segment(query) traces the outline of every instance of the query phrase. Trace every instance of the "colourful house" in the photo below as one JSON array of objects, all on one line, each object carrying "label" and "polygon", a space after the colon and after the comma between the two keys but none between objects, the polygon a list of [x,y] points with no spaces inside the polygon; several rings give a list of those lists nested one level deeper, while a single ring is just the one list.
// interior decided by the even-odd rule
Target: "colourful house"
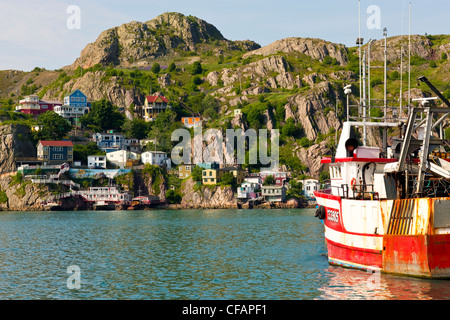
[{"label": "colourful house", "polygon": [[39,140],[37,147],[37,158],[43,161],[45,165],[55,165],[65,163],[69,163],[72,167],[73,163],[73,142],[64,140],[62,141],[51,141]]},{"label": "colourful house", "polygon": [[154,121],[160,113],[164,112],[167,108],[170,108],[168,98],[162,95],[149,95],[151,96],[146,96],[143,108],[143,119],[148,122],[150,121]]},{"label": "colourful house", "polygon": [[193,164],[180,164],[178,168],[179,170],[179,177],[180,179],[184,179],[190,176],[194,167],[197,165]]},{"label": "colourful house", "polygon": [[196,126],[201,125],[201,117],[182,117],[181,120],[184,126],[188,128]]},{"label": "colourful house", "polygon": [[218,169],[206,169],[202,171],[202,183],[205,185],[213,185],[217,184],[220,180],[219,174],[220,175],[222,173],[217,170]]},{"label": "colourful house", "polygon": [[20,100],[18,106],[16,106],[15,110],[24,113],[28,114],[37,115],[49,111],[53,111],[56,106],[60,106],[63,104],[59,101],[47,100],[48,101],[40,100],[37,95],[31,95],[29,96],[25,96],[24,99]]},{"label": "colourful house", "polygon": [[64,105],[55,107],[54,111],[62,117],[69,121],[72,125],[79,125],[80,119],[81,117],[89,112],[90,104],[87,99],[86,95],[78,89],[68,95],[64,97]]}]

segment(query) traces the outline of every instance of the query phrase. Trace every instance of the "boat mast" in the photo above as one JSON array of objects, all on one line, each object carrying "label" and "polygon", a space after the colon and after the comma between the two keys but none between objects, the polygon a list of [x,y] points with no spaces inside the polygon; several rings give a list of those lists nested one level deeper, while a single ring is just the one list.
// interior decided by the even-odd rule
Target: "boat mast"
[{"label": "boat mast", "polygon": [[[386,26],[383,30],[384,42],[384,121],[387,122],[387,30]],[[382,149],[385,155],[387,152],[387,127],[383,128],[383,134]]]}]

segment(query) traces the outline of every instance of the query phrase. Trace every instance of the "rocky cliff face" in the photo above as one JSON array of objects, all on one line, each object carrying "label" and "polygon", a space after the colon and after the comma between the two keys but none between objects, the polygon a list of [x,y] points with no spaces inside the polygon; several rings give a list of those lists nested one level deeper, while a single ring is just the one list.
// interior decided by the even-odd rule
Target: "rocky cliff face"
[{"label": "rocky cliff face", "polygon": [[286,119],[293,118],[295,122],[301,124],[305,134],[309,140],[315,140],[319,133],[328,133],[331,128],[339,129],[340,125],[340,121],[337,120],[333,105],[334,105],[333,101],[338,95],[338,91],[337,93],[330,83],[325,81],[320,83],[306,95],[302,94],[295,95],[289,99],[289,103],[285,107],[285,115]]},{"label": "rocky cliff face", "polygon": [[[433,41],[426,36],[412,35],[411,38],[411,56],[417,56],[429,60],[440,60],[442,53],[446,53],[448,55],[450,52],[450,42],[437,45],[434,45]],[[398,60],[402,57],[407,64],[409,43],[408,36],[395,36],[387,39],[387,61],[393,61]],[[382,39],[373,42],[371,46],[371,59],[379,61],[384,61],[384,39]],[[367,49],[368,45],[362,46],[362,50]]]},{"label": "rocky cliff face", "polygon": [[165,13],[145,23],[134,21],[102,32],[95,42],[89,44],[82,50],[81,55],[69,68],[74,69],[80,66],[87,68],[98,63],[105,65],[111,64],[126,67],[139,67],[151,65],[149,61],[164,57],[175,57],[189,51],[195,52],[199,49],[197,45],[217,41],[230,50],[253,50],[259,48],[259,45],[251,41],[230,41],[224,38],[217,28],[203,20],[192,16],[185,16],[179,13]]},{"label": "rocky cliff face", "polygon": [[40,202],[41,199],[45,199],[51,196],[51,194],[47,186],[43,185],[33,184],[31,182],[23,181],[14,184],[12,176],[0,176],[0,194],[2,195],[0,198],[0,209],[14,211],[40,211],[45,209]]},{"label": "rocky cliff face", "polygon": [[51,99],[55,97],[62,101],[64,97],[64,92],[71,92],[79,88],[92,101],[100,100],[106,98],[119,108],[123,108],[126,110],[133,103],[136,105],[142,105],[144,97],[135,89],[126,89],[118,83],[118,77],[114,76],[105,81],[102,79],[105,75],[105,71],[98,71],[94,72],[90,72],[83,75],[83,77],[73,79],[64,84],[62,92],[58,88],[53,90],[48,90],[43,97],[43,99]]},{"label": "rocky cliff face", "polygon": [[344,45],[328,42],[320,39],[302,38],[287,38],[276,41],[266,46],[248,53],[243,56],[245,58],[254,55],[261,55],[266,56],[276,54],[280,52],[286,53],[295,52],[299,52],[321,61],[327,56],[334,58],[342,65],[347,63],[347,50]]},{"label": "rocky cliff face", "polygon": [[185,208],[201,208],[205,209],[207,208],[211,209],[228,208],[237,208],[237,203],[234,197],[234,193],[231,187],[214,186],[216,187],[203,186],[199,191],[195,191],[194,188],[195,182],[190,178],[186,180],[182,186],[182,192],[184,195],[181,202],[180,207]]},{"label": "rocky cliff face", "polygon": [[8,125],[0,126],[0,174],[11,172],[15,170],[15,157],[36,157],[36,146],[31,142],[29,134],[30,134],[28,127],[21,125],[17,125]]}]

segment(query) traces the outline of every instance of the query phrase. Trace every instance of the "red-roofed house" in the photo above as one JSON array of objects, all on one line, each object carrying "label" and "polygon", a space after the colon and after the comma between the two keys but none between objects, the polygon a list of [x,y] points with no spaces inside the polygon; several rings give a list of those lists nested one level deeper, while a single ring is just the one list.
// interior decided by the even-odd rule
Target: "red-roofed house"
[{"label": "red-roofed house", "polygon": [[53,141],[39,140],[37,147],[37,158],[45,162],[43,164],[52,165],[65,163],[69,163],[69,165],[73,165],[73,143],[67,140],[57,141]]},{"label": "red-roofed house", "polygon": [[49,111],[53,111],[55,106],[60,106],[63,104],[58,101],[49,101],[51,100],[46,101],[40,100],[37,95],[30,95],[19,101],[19,105],[15,109],[20,112],[28,114],[37,115]]},{"label": "red-roofed house", "polygon": [[164,112],[167,108],[170,108],[169,104],[169,100],[164,96],[160,94],[156,94],[154,95],[146,96],[144,105],[143,110],[143,117],[145,121],[154,121],[160,113]]}]

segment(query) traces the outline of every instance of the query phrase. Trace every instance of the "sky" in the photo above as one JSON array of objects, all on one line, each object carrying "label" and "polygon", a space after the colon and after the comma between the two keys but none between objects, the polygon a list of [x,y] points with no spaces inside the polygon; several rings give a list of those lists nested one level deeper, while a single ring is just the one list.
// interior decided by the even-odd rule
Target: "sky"
[{"label": "sky", "polygon": [[[177,12],[198,17],[216,26],[226,39],[233,40],[252,40],[263,46],[287,37],[310,37],[353,46],[358,35],[358,7],[361,7],[361,35],[365,40],[382,38],[383,28],[387,27],[389,37],[409,33],[409,2],[411,2],[411,34],[450,34],[450,20],[448,16],[450,9],[450,0],[358,0],[266,0],[126,0],[0,0],[0,70],[11,69],[28,71],[38,67],[54,70],[73,63],[87,44],[94,41],[102,31],[132,21],[148,21],[165,12]],[[74,5],[78,11],[72,11]]]}]

